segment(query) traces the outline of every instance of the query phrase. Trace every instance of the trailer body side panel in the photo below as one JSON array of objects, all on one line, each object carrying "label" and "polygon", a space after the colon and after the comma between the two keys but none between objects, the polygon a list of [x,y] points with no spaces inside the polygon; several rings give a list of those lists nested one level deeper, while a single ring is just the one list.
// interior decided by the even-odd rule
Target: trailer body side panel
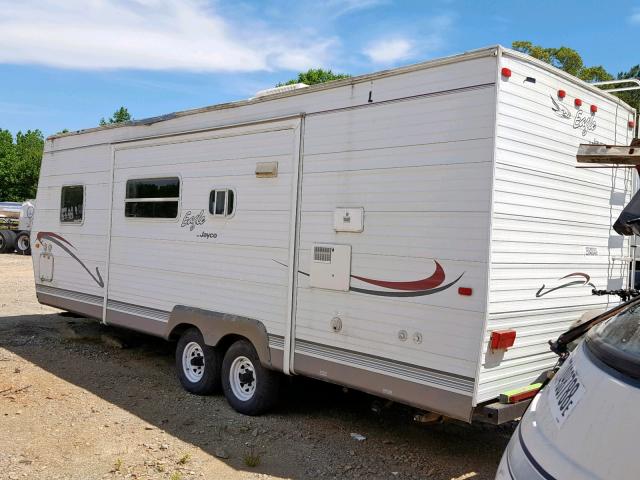
[{"label": "trailer body side panel", "polygon": [[[512,77],[500,79],[496,139],[496,165],[493,198],[492,237],[488,324],[483,340],[481,368],[477,398],[478,402],[494,398],[500,393],[533,382],[543,370],[553,367],[558,358],[549,350],[548,341],[556,338],[586,311],[615,305],[620,300],[615,296],[593,296],[592,289],[622,288],[627,286],[628,264],[628,243],[612,230],[612,226],[631,194],[633,169],[576,169],[576,154],[579,143],[630,144],[632,132],[627,125],[634,112],[577,82],[552,72],[531,60],[508,53],[503,56],[501,66],[511,69]],[[492,331],[515,328],[517,334],[515,346],[507,351],[492,351],[489,342]],[[567,93],[564,99],[558,95],[559,89]],[[575,98],[582,101],[582,106],[576,106]],[[591,112],[591,104],[596,106],[596,112]]]}]

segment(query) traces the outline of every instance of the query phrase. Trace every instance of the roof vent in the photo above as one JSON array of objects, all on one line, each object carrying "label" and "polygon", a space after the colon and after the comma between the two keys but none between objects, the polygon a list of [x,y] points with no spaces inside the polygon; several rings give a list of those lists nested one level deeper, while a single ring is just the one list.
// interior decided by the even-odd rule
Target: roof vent
[{"label": "roof vent", "polygon": [[258,98],[270,95],[278,94],[292,91],[308,87],[309,85],[302,83],[297,83],[295,84],[290,84],[272,88],[261,90],[257,92],[254,98]]}]

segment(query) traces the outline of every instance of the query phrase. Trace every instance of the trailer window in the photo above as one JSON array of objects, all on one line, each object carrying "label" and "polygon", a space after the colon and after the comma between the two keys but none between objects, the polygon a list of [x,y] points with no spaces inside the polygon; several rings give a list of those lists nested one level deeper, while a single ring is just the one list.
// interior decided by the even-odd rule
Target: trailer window
[{"label": "trailer window", "polygon": [[61,197],[60,220],[63,223],[82,223],[83,218],[84,186],[80,185],[75,185],[73,186],[63,186],[61,190]]},{"label": "trailer window", "polygon": [[176,177],[166,177],[168,178],[136,179],[128,180],[126,185],[125,214],[126,217],[144,218],[166,218],[175,219],[178,215],[178,211],[180,191],[180,180]]},{"label": "trailer window", "polygon": [[231,189],[216,189],[211,191],[209,201],[209,211],[211,215],[229,217],[233,215],[235,207],[235,192]]}]

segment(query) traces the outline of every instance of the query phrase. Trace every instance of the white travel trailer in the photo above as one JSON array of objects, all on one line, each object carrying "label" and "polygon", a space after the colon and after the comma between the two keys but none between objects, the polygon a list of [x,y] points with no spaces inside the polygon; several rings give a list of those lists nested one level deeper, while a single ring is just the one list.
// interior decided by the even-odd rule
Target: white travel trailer
[{"label": "white travel trailer", "polygon": [[592,295],[592,290],[624,288],[628,283],[629,246],[610,228],[634,189],[630,169],[576,169],[576,154],[579,143],[631,144],[636,112],[617,98],[531,57],[497,46],[410,66],[313,86],[268,90],[251,99],[137,121],[52,136],[46,140],[32,237],[36,290],[40,302],[169,339],[179,339],[176,358],[179,378],[189,391],[206,394],[221,384],[232,406],[243,413],[258,414],[272,404],[280,372],[315,377],[465,421],[484,413],[497,422],[522,414],[522,402],[512,409],[495,403],[500,394],[531,384],[557,361],[547,345],[585,312],[607,308],[617,297]]}]

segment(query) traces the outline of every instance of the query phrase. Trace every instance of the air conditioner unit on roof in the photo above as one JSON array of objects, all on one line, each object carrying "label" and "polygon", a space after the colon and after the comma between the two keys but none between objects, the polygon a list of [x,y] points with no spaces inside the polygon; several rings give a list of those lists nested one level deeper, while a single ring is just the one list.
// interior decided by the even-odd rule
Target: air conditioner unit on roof
[{"label": "air conditioner unit on roof", "polygon": [[257,92],[254,98],[258,98],[270,95],[278,94],[296,90],[308,87],[309,85],[302,83],[298,83],[294,84],[290,84],[276,87],[267,89],[261,90]]}]

